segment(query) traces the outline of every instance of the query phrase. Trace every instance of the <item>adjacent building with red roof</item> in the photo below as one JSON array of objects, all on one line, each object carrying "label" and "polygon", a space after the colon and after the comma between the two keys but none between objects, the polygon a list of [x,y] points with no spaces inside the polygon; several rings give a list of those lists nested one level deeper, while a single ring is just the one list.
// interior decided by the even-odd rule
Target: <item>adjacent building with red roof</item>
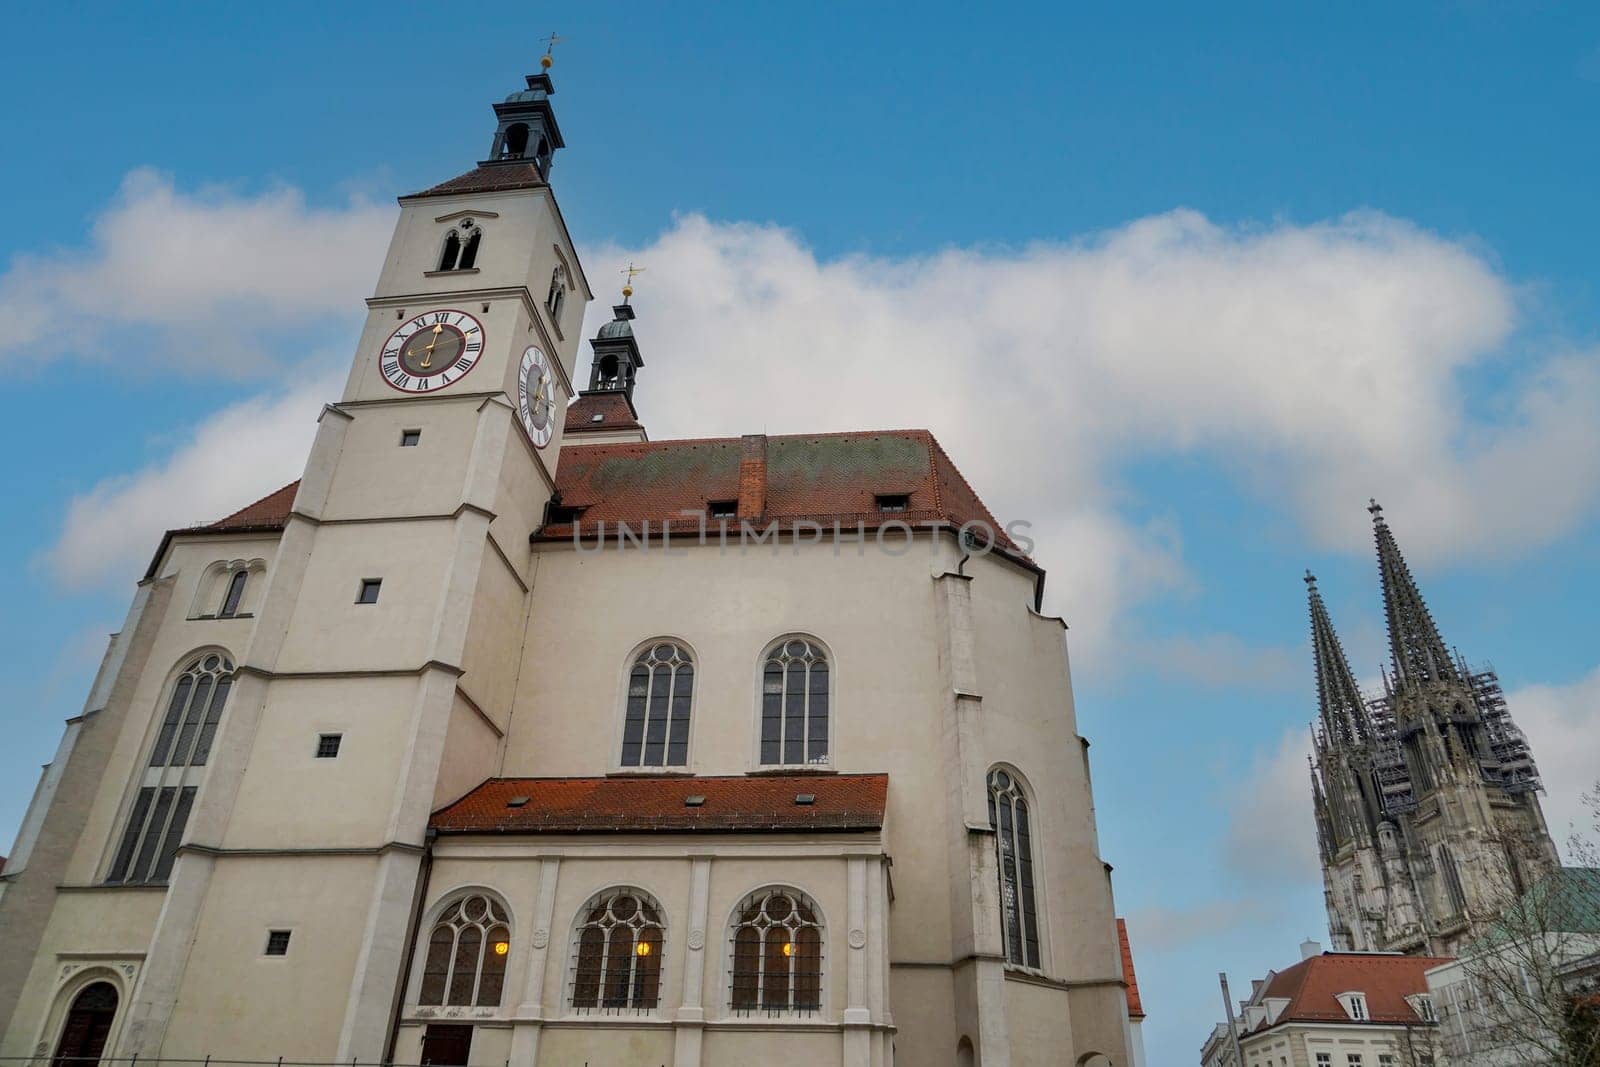
[{"label": "adjacent building with red roof", "polygon": [[1444,958],[1363,952],[1322,952],[1316,942],[1305,942],[1301,961],[1250,983],[1250,994],[1239,1001],[1239,1014],[1232,1022],[1243,1057],[1242,1066],[1234,1053],[1229,1023],[1218,1024],[1202,1047],[1201,1061],[1204,1067],[1282,1067],[1291,1064],[1313,1067],[1410,1067],[1438,1062],[1439,1054],[1438,1020],[1425,975],[1428,970],[1450,961]]}]

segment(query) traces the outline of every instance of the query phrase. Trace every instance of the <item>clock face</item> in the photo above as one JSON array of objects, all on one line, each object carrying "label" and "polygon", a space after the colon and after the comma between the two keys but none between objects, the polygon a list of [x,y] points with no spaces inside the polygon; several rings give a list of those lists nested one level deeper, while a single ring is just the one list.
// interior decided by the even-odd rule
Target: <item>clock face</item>
[{"label": "clock face", "polygon": [[539,348],[530,345],[523,354],[518,375],[518,405],[520,418],[526,431],[536,446],[545,447],[552,437],[555,411],[554,384],[547,357]]},{"label": "clock face", "polygon": [[481,324],[469,314],[458,310],[436,310],[412,317],[400,325],[383,344],[380,360],[381,374],[392,387],[410,393],[425,393],[443,388],[462,378],[477,362],[483,351],[484,336]]}]

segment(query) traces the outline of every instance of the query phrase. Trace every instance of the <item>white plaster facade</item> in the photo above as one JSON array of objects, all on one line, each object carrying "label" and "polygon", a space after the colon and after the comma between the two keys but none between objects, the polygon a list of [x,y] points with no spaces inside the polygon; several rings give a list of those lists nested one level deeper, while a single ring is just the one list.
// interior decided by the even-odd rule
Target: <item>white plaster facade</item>
[{"label": "white plaster facade", "polygon": [[[471,1023],[470,1063],[835,1064],[1128,1064],[1128,1021],[1108,870],[1098,851],[1085,741],[1077,735],[1063,622],[1036,612],[1039,576],[1025,561],[964,551],[953,532],[921,533],[903,555],[789,538],[742,554],[713,546],[581,554],[567,544],[534,544],[561,458],[562,430],[536,448],[515,415],[517,361],[530,343],[551,354],[559,405],[571,399],[583,307],[591,297],[548,183],[534,180],[405,198],[342,396],[326,408],[291,508],[273,528],[177,531],[164,542],[85,704],[44,775],[0,887],[0,1056],[50,1056],[85,976],[101,976],[118,994],[106,1056],[418,1063],[429,1024]],[[884,826],[875,833],[431,836],[429,814],[492,776],[616,776],[627,657],[643,642],[671,635],[693,651],[697,672],[686,775],[760,774],[756,740],[761,653],[782,634],[812,634],[832,657],[831,772],[882,772],[890,777]],[[169,876],[146,885],[108,884],[178,675],[211,650],[238,666],[206,762],[185,772],[197,791]],[[768,885],[795,887],[818,905],[824,932],[823,1006],[813,1013],[740,1015],[728,1006],[729,919],[738,900]],[[571,1010],[570,967],[577,911],[599,889],[620,884],[648,891],[665,911],[661,1001],[647,1013],[587,1014]],[[510,914],[506,979],[498,1005],[442,1008],[418,1003],[421,939],[433,916],[468,889],[490,893]],[[1008,965],[1002,943],[995,836],[987,810],[987,773],[1002,765],[1020,777],[1032,808],[1040,965]],[[472,371],[434,394],[401,394],[382,379],[378,353],[397,322],[440,307],[466,310],[482,323],[487,344]],[[483,236],[472,271],[436,271],[442,231],[470,217]],[[554,322],[542,297],[557,263],[573,289]],[[235,572],[247,572],[246,592],[230,618],[216,608]],[[382,579],[377,603],[356,602],[364,579]],[[316,757],[322,735],[340,736],[338,758]],[[290,935],[284,955],[264,952],[272,930]]]}]

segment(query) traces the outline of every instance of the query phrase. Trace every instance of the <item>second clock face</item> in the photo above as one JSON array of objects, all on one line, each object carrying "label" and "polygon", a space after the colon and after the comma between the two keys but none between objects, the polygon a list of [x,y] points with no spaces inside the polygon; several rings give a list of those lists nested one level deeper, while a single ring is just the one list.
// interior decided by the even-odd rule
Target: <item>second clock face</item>
[{"label": "second clock face", "polygon": [[430,311],[408,319],[397,328],[384,343],[380,359],[380,368],[384,378],[393,388],[412,393],[430,392],[443,388],[460,379],[475,366],[483,350],[484,336],[481,324],[468,313],[451,309]]},{"label": "second clock face", "polygon": [[554,384],[547,358],[539,348],[530,345],[524,352],[518,374],[518,398],[519,414],[524,427],[536,446],[543,448],[552,438],[555,407]]}]

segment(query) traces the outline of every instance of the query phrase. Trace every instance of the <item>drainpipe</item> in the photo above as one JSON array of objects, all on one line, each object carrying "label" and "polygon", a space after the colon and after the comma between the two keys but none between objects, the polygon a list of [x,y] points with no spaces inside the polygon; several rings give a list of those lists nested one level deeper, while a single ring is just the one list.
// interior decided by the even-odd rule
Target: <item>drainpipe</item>
[{"label": "drainpipe", "polygon": [[393,1062],[398,1036],[398,1025],[406,991],[412,970],[412,963],[418,943],[419,932],[433,865],[433,847],[438,832],[431,827],[426,831],[421,867],[413,902],[408,941],[391,1008],[389,1032],[383,1063],[388,1064]]}]

